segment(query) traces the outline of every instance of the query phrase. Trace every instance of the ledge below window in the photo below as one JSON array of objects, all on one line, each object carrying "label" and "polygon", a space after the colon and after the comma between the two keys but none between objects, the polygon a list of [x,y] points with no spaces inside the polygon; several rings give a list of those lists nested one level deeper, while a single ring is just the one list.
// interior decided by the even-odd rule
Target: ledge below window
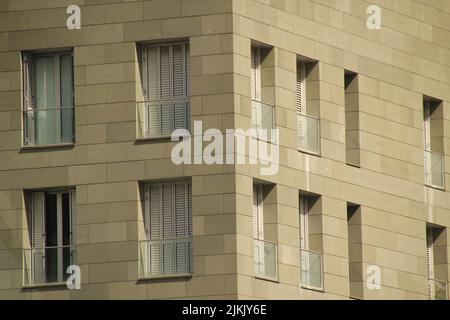
[{"label": "ledge below window", "polygon": [[191,274],[175,274],[173,275],[164,275],[156,276],[144,277],[140,277],[136,280],[141,281],[146,281],[159,280],[163,280],[168,279],[166,280],[173,279],[188,278],[192,278],[193,275]]},{"label": "ledge below window", "polygon": [[61,144],[43,145],[42,145],[22,146],[22,149],[21,147],[20,152],[37,151],[41,151],[59,149],[71,149],[75,147],[75,143],[65,143]]},{"label": "ledge below window", "polygon": [[44,288],[61,287],[65,287],[65,289],[69,289],[67,287],[67,283],[65,282],[55,282],[55,283],[37,284],[27,285],[23,285],[22,288],[25,289],[31,289]]}]

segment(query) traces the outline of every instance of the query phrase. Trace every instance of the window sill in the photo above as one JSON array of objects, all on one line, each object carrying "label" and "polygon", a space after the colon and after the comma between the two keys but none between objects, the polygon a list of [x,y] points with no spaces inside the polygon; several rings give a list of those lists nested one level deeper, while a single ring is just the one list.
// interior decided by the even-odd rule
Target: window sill
[{"label": "window sill", "polygon": [[67,283],[65,282],[57,282],[53,283],[40,284],[28,285],[23,285],[22,288],[25,289],[45,288],[60,287],[65,287],[67,290]]},{"label": "window sill", "polygon": [[425,184],[426,188],[427,187],[441,191],[445,191],[445,187],[435,186],[436,185]]},{"label": "window sill", "polygon": [[279,281],[280,280],[271,278],[260,276],[255,276],[255,279],[267,281],[275,283],[279,283]]},{"label": "window sill", "polygon": [[307,290],[319,292],[324,293],[324,289],[322,288],[318,288],[304,285],[300,285],[301,288]]},{"label": "window sill", "polygon": [[143,137],[137,138],[135,144],[154,143],[158,142],[162,142],[171,141],[171,136],[156,136],[154,137]]},{"label": "window sill", "polygon": [[321,157],[321,153],[319,152],[314,152],[302,149],[298,149],[299,152],[302,153],[309,155],[320,157]]},{"label": "window sill", "polygon": [[44,150],[63,149],[71,149],[75,147],[75,143],[64,143],[62,144],[40,145],[24,146],[20,149],[21,152],[32,151]]},{"label": "window sill", "polygon": [[156,280],[173,279],[192,278],[193,275],[189,273],[185,274],[181,274],[167,275],[154,276],[144,277],[140,277],[139,276],[138,281],[149,281]]}]

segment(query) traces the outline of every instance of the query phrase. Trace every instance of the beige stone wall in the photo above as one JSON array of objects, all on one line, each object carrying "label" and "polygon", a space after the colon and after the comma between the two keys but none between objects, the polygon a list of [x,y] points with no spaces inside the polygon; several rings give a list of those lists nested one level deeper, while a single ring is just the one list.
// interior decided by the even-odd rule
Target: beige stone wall
[{"label": "beige stone wall", "polygon": [[[424,186],[422,124],[423,95],[443,100],[443,147],[446,163],[446,181],[450,178],[450,3],[446,1],[404,0],[395,1],[275,0],[154,0],[142,1],[108,0],[0,0],[0,299],[79,298],[228,298],[345,299],[349,298],[347,201],[361,206],[361,262],[363,269],[372,264],[380,266],[382,271],[381,290],[363,290],[364,299],[425,299],[427,290],[426,267],[426,221],[450,228],[450,197],[448,192]],[[259,166],[239,165],[173,165],[169,157],[174,143],[168,141],[137,143],[136,100],[141,98],[138,51],[136,43],[167,39],[189,39],[191,51],[191,92],[192,120],[203,120],[203,128],[248,128],[250,124],[250,51],[252,40],[272,46],[270,71],[265,83],[273,92],[277,126],[280,130],[280,170],[277,176],[260,176]],[[77,251],[82,273],[82,289],[78,291],[61,288],[22,289],[22,249],[29,246],[23,190],[65,186],[76,187],[79,237]],[[188,279],[137,281],[137,240],[143,239],[141,199],[138,182],[184,177],[192,178],[193,196],[194,275]],[[74,47],[75,77],[76,145],[67,149],[22,150],[22,77],[21,50]],[[270,226],[278,243],[278,283],[254,278],[252,219],[252,186],[256,178],[276,185],[271,191],[271,217],[278,220]],[[314,237],[324,253],[324,293],[300,288],[298,191],[320,194],[321,214],[316,213]],[[319,156],[298,152],[296,137],[295,76],[297,55],[317,60],[317,77],[310,79],[313,89],[311,102],[321,111],[321,152]],[[346,165],[344,69],[358,73],[360,167]],[[82,11],[82,30],[70,31],[65,28],[65,9],[68,4],[79,4]],[[366,7],[373,3],[382,7],[382,30],[370,32],[366,27]]]}]

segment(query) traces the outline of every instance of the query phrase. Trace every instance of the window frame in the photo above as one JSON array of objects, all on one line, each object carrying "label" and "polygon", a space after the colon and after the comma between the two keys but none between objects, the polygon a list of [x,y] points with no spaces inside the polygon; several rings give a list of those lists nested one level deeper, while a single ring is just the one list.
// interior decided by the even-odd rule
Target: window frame
[{"label": "window frame", "polygon": [[[66,146],[72,146],[76,143],[75,128],[75,97],[74,56],[73,49],[65,49],[61,50],[35,51],[26,51],[22,52],[22,65],[23,91],[22,108],[23,128],[22,132],[23,136],[22,140],[23,148],[40,148]],[[55,103],[54,108],[36,109],[36,58],[40,57],[53,57],[54,61],[55,71],[54,69]],[[51,110],[49,109],[60,110],[59,121],[58,135],[60,142],[46,144],[42,143],[36,143],[36,131],[30,132],[27,122],[26,114],[30,112],[35,113],[40,110]],[[61,57],[70,56],[71,62],[71,106],[62,106],[62,91]],[[72,109],[72,124],[71,141],[67,142],[63,142],[63,132],[64,128],[62,118],[63,114],[62,109]],[[33,114],[33,128],[38,120],[35,119]]]}]

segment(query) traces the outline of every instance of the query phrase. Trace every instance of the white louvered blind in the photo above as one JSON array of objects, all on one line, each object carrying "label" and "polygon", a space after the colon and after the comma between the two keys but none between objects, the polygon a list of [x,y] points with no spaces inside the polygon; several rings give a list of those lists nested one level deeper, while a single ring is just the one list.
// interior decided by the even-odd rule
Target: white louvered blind
[{"label": "white louvered blind", "polygon": [[431,118],[430,111],[430,102],[425,100],[424,105],[424,118],[423,123],[424,137],[424,150],[431,150],[431,143],[430,124],[430,116]]},{"label": "white louvered blind", "polygon": [[71,245],[75,245],[77,241],[77,237],[78,231],[77,227],[76,204],[76,191],[71,189],[70,194],[70,199],[71,203],[70,210],[70,223],[71,241]]},{"label": "white louvered blind", "polygon": [[190,125],[190,104],[187,98],[190,96],[190,69],[189,44],[186,42],[178,42],[176,43],[157,44],[144,47],[143,52],[144,96],[145,100],[149,102],[147,105],[146,118],[148,129],[148,134],[152,136],[161,135],[170,135],[174,129],[183,128],[189,129]]},{"label": "white louvered blind", "polygon": [[34,144],[34,121],[32,121],[32,111],[34,108],[33,85],[32,76],[32,59],[30,53],[23,53],[23,78],[24,102],[24,112],[25,110],[24,116],[30,120],[27,121],[27,125],[24,137],[25,139],[25,144]]},{"label": "white louvered blind", "polygon": [[259,101],[261,100],[261,68],[260,55],[261,51],[260,48],[256,47],[252,47],[251,52],[251,99]]},{"label": "white louvered blind", "polygon": [[264,239],[264,234],[263,211],[263,185],[254,185],[253,188],[253,235],[255,239]]},{"label": "white louvered blind", "polygon": [[32,250],[32,270],[33,278],[35,283],[43,283],[45,279],[44,265],[45,263],[44,258],[45,260],[45,217],[44,219],[45,211],[45,194],[42,192],[35,192],[31,194],[31,208],[32,230],[32,248],[37,250]]},{"label": "white louvered blind", "polygon": [[[427,240],[426,238],[427,246],[426,258],[427,268],[427,275],[429,279],[434,279],[434,264],[433,243],[433,231],[431,227],[427,227]],[[428,294],[429,298],[432,298],[434,290],[433,284],[429,282],[428,287]]]},{"label": "white louvered blind", "polygon": [[308,238],[308,215],[309,211],[308,206],[308,198],[304,196],[300,196],[299,201],[299,220],[300,226],[299,224],[300,240],[300,248],[303,249],[307,250],[309,249]]},{"label": "white louvered blind", "polygon": [[146,225],[147,239],[151,240],[148,248],[150,274],[154,275],[163,274],[171,274],[190,273],[192,269],[192,252],[190,240],[192,236],[192,198],[191,184],[188,182],[175,182],[171,183],[152,184],[146,186],[146,206],[145,210],[146,216]]},{"label": "white louvered blind", "polygon": [[307,142],[305,141],[306,135],[306,129],[305,119],[302,115],[306,114],[306,92],[305,69],[305,62],[297,62],[297,70],[296,93],[297,117],[297,131],[299,147],[302,147]]}]

